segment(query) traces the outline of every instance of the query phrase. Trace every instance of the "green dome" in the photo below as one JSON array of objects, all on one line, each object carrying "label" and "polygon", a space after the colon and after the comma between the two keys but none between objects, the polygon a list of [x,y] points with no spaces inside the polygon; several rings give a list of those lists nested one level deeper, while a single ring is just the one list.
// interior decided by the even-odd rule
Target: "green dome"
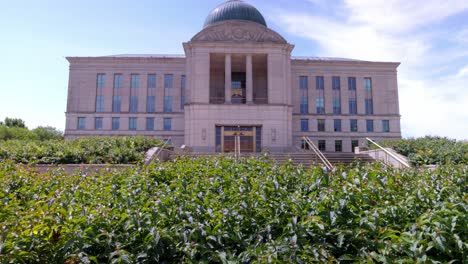
[{"label": "green dome", "polygon": [[262,25],[267,27],[266,21],[261,13],[254,7],[242,1],[238,0],[230,0],[215,8],[208,16],[205,21],[204,28],[218,22],[230,20],[241,20],[254,22]]}]

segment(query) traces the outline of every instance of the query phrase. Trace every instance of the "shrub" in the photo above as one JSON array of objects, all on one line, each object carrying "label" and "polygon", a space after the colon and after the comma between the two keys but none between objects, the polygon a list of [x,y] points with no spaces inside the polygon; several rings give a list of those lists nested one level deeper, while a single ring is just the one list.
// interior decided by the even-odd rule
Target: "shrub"
[{"label": "shrub", "polygon": [[248,159],[237,162],[228,158],[209,158],[193,160],[186,159],[147,167],[137,167],[119,172],[104,172],[97,174],[76,173],[68,176],[62,170],[40,175],[26,168],[8,163],[0,164],[0,231],[0,263],[254,263],[332,263],[342,261],[396,263],[462,263],[467,261],[468,235],[466,166],[443,166],[434,171],[413,169],[401,170],[385,168],[377,164],[354,168],[338,168],[334,175],[327,174],[319,167],[303,168],[286,164],[281,166],[265,160]]}]

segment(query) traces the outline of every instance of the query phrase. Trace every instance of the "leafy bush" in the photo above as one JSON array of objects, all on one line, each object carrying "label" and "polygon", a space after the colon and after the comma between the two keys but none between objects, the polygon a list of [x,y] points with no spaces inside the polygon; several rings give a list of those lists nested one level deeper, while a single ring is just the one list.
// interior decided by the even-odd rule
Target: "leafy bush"
[{"label": "leafy bush", "polygon": [[251,159],[236,162],[228,158],[210,158],[194,160],[181,160],[147,167],[136,167],[125,171],[66,175],[62,170],[40,175],[26,168],[8,163],[0,164],[0,202],[0,263],[268,263],[308,263],[345,261],[395,263],[466,262],[468,249],[467,186],[468,166],[445,166],[433,171],[387,169],[378,164],[352,168],[338,168],[334,175],[328,175],[320,168],[302,168],[287,164],[280,166],[270,162]]},{"label": "leafy bush", "polygon": [[391,140],[382,142],[383,145],[394,149],[401,154],[408,157],[412,164],[417,166],[421,165],[442,164],[468,164],[468,143],[464,142],[458,142],[455,140],[439,137],[434,137],[426,136],[428,137],[413,139]]},{"label": "leafy bush", "polygon": [[11,140],[0,143],[0,160],[11,160],[17,163],[30,164],[124,164],[137,163],[143,160],[145,152],[153,147],[162,145],[160,140],[143,137],[96,137],[92,138],[82,138],[70,140],[43,141]]},{"label": "leafy bush", "polygon": [[0,141],[17,140],[29,141],[34,140],[44,141],[47,140],[60,140],[64,138],[62,132],[52,127],[39,127],[33,130],[29,130],[24,127],[9,127],[5,125],[0,125]]}]

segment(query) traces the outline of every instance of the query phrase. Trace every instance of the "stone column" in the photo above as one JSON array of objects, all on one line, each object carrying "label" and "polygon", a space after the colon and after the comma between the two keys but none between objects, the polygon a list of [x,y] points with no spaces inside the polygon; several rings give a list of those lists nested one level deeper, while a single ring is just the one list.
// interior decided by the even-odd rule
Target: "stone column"
[{"label": "stone column", "polygon": [[253,83],[252,56],[251,54],[250,54],[246,56],[246,88],[247,96],[246,94],[247,104],[252,104],[253,102]]},{"label": "stone column", "polygon": [[231,54],[226,54],[225,59],[225,102],[227,103],[231,103],[232,93],[232,80],[231,59]]}]

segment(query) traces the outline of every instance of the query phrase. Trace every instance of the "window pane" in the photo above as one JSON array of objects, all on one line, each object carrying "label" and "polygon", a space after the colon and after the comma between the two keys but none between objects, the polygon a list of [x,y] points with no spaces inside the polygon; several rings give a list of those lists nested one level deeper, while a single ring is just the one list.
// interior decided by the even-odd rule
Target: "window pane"
[{"label": "window pane", "polygon": [[309,120],[307,119],[301,119],[301,130],[302,132],[306,132],[309,131]]},{"label": "window pane", "polygon": [[148,76],[147,85],[148,89],[155,89],[156,87],[156,74],[149,74]]},{"label": "window pane", "polygon": [[337,115],[341,114],[341,88],[340,77],[334,77],[332,78],[333,102],[333,113]]},{"label": "window pane", "polygon": [[334,131],[336,132],[340,132],[342,131],[341,126],[341,120],[339,119],[335,119],[334,122]]},{"label": "window pane", "polygon": [[114,113],[118,113],[121,112],[121,96],[114,96],[113,99],[113,111]]},{"label": "window pane", "polygon": [[306,76],[300,76],[299,80],[300,84],[300,113],[305,114],[309,113],[308,108],[308,77]]},{"label": "window pane", "polygon": [[342,141],[340,140],[336,140],[335,143],[335,152],[342,152]]},{"label": "window pane", "polygon": [[119,130],[120,128],[120,118],[116,117],[113,117],[112,120],[112,130]]},{"label": "window pane", "polygon": [[164,99],[164,112],[171,112],[173,111],[172,104],[172,96],[165,96]]},{"label": "window pane", "polygon": [[86,128],[86,118],[84,117],[78,117],[78,121],[77,128],[79,130],[85,130]]},{"label": "window pane", "polygon": [[318,147],[320,151],[326,151],[326,141],[324,140],[319,140],[318,143]]},{"label": "window pane", "polygon": [[137,119],[136,117],[133,117],[129,118],[129,130],[137,130]]},{"label": "window pane", "polygon": [[324,132],[325,130],[325,120],[323,119],[318,119],[318,131],[320,132]]},{"label": "window pane", "polygon": [[382,122],[383,132],[388,132],[386,133],[390,132],[390,127],[389,120],[383,120]]},{"label": "window pane", "polygon": [[373,98],[372,83],[372,79],[370,78],[365,78],[364,81],[365,99],[365,111],[366,115],[372,115],[374,114],[373,107]]},{"label": "window pane", "polygon": [[352,144],[351,142],[352,147],[351,152],[354,152],[356,147],[360,146],[359,145],[359,141],[357,140],[352,140]]},{"label": "window pane", "polygon": [[169,131],[172,130],[172,118],[164,118],[164,129],[165,131]]},{"label": "window pane", "polygon": [[122,74],[115,74],[114,77],[114,89],[121,89],[123,86],[123,78]]},{"label": "window pane", "polygon": [[150,113],[155,113],[156,111],[156,104],[155,106],[156,101],[156,97],[154,96],[148,96],[147,99],[147,112]]},{"label": "window pane", "polygon": [[103,118],[101,117],[96,117],[95,120],[95,129],[98,130],[102,130],[103,128]]},{"label": "window pane", "polygon": [[131,96],[130,99],[130,107],[129,111],[133,113],[139,112],[138,111],[138,96]]},{"label": "window pane", "polygon": [[181,108],[183,111],[185,103],[186,86],[186,76],[184,75],[182,75],[181,80]]},{"label": "window pane", "polygon": [[155,130],[154,129],[155,118],[146,118],[146,130],[151,131]]},{"label": "window pane", "polygon": [[140,75],[138,74],[131,74],[131,89],[138,89],[140,85]]},{"label": "window pane", "polygon": [[367,128],[367,132],[374,132],[373,120],[367,120],[366,122]]},{"label": "window pane", "polygon": [[322,76],[317,76],[316,79],[316,113],[319,114],[325,114],[325,108],[324,103],[325,105],[324,90],[324,77]]},{"label": "window pane", "polygon": [[354,120],[350,120],[350,131],[353,132],[358,132],[358,124],[357,120],[353,119]]}]

